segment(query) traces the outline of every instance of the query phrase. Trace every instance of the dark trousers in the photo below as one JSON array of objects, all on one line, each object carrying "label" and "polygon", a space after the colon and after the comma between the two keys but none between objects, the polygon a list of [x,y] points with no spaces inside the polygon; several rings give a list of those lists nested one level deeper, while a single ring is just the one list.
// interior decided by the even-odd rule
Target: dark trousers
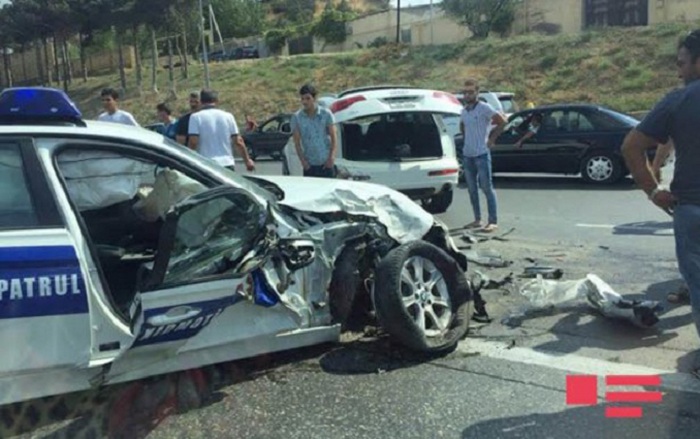
[{"label": "dark trousers", "polygon": [[304,170],[304,176],[307,177],[332,178],[336,178],[336,170],[335,166],[330,169],[326,168],[322,165],[311,165],[308,169]]}]

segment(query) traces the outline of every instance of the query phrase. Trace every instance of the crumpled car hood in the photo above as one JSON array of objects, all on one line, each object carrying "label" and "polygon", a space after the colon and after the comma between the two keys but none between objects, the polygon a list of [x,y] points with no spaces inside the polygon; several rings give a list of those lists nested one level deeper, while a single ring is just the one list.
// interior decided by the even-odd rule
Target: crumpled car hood
[{"label": "crumpled car hood", "polygon": [[374,217],[387,228],[387,233],[398,242],[402,244],[410,241],[422,239],[434,224],[435,218],[415,202],[403,194],[385,186],[369,183],[336,179],[326,179],[303,177],[256,175],[255,177],[274,183],[285,192],[285,198],[278,203],[303,211],[318,213],[329,213],[341,211],[354,215],[362,215]]}]

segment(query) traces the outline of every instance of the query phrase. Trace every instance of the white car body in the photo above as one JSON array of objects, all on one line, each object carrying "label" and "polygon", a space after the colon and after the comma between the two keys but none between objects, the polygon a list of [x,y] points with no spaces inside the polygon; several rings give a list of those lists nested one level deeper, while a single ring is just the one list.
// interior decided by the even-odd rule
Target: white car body
[{"label": "white car body", "polygon": [[[452,191],[458,182],[458,165],[453,137],[443,122],[443,116],[458,116],[463,108],[451,94],[440,91],[386,86],[351,90],[332,96],[323,97],[320,105],[332,110],[337,124],[338,149],[336,157],[339,178],[366,181],[386,186],[404,193],[414,200],[422,200],[431,213],[442,213],[451,201]],[[283,174],[302,177],[303,171],[292,137],[284,148]],[[403,143],[411,145],[411,157],[392,159],[380,152],[395,145],[391,140],[404,133]],[[416,133],[408,134],[403,130],[394,131],[383,142],[380,136],[373,136],[373,126],[398,127],[400,122],[408,130],[415,129]],[[431,142],[436,146],[428,153],[417,152]],[[441,197],[443,201],[441,210],[435,203],[431,208],[429,203]],[[355,140],[350,141],[349,127],[356,128]],[[425,141],[419,140],[420,134],[430,132]],[[361,148],[367,158],[362,158],[357,151]],[[418,120],[426,128],[421,130]],[[376,152],[377,158],[368,158]]]},{"label": "white car body", "polygon": [[[352,241],[367,236],[391,246],[428,238],[466,269],[466,258],[461,258],[445,227],[406,196],[383,186],[365,183],[286,177],[243,178],[152,131],[118,124],[82,121],[79,125],[0,123],[0,163],[4,168],[0,213],[0,343],[13,353],[0,357],[0,405],[137,379],[339,339],[340,325],[334,322],[328,304],[331,275],[338,252]],[[148,228],[128,228],[131,218],[138,225],[161,221],[158,232],[150,235]],[[153,255],[144,247],[145,238],[158,242]],[[220,233],[220,224],[240,225]],[[281,189],[286,196],[278,202],[273,195]]]}]

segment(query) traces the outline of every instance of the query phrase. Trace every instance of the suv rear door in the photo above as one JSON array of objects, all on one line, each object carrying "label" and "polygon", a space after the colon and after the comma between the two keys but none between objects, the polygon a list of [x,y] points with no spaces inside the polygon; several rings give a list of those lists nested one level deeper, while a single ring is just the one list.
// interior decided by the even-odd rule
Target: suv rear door
[{"label": "suv rear door", "polygon": [[0,404],[74,390],[79,375],[75,370],[88,364],[91,344],[90,325],[89,269],[78,245],[65,224],[38,158],[32,141],[27,139],[0,138],[0,257],[0,342],[6,353],[0,357]]},{"label": "suv rear door", "polygon": [[344,100],[352,103],[346,107],[342,106],[343,99],[334,103],[330,109],[335,109],[339,128],[339,156],[338,165],[345,168],[356,179],[385,185],[394,189],[408,191],[417,187],[433,187],[437,184],[451,182],[456,184],[458,171],[454,143],[442,120],[442,115],[459,115],[462,107],[454,97],[442,92],[435,92],[431,95],[409,89],[397,89],[377,95],[368,95],[367,100],[362,96],[352,96]]}]

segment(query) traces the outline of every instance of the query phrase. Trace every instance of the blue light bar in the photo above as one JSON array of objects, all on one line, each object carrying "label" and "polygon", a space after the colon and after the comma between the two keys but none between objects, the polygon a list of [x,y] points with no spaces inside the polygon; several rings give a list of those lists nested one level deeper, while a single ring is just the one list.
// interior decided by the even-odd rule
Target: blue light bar
[{"label": "blue light bar", "polygon": [[18,124],[25,122],[35,124],[55,122],[69,122],[83,125],[82,114],[75,104],[64,91],[58,89],[41,87],[18,87],[5,89],[0,95],[0,121]]}]

